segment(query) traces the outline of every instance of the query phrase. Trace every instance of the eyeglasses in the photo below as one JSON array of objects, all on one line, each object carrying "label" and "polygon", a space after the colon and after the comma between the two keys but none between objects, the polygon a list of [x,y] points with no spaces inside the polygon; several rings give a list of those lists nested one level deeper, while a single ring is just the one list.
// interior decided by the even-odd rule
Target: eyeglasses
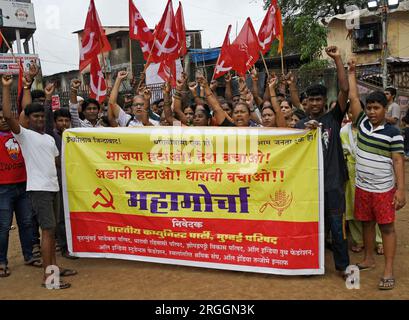
[{"label": "eyeglasses", "polygon": [[144,106],[144,103],[134,103],[131,105],[136,107],[139,106]]}]

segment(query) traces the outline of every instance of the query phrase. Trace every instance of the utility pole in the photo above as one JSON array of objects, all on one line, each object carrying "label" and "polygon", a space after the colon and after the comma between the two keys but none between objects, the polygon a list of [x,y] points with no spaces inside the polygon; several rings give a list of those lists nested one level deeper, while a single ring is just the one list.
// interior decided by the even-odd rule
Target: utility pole
[{"label": "utility pole", "polygon": [[387,28],[388,11],[389,11],[387,4],[387,0],[383,0],[383,3],[381,8],[382,12],[381,11],[382,19],[382,35],[383,39],[382,50],[382,68],[383,86],[383,90],[384,88],[385,90],[388,85],[388,66],[387,62],[388,54],[387,30]]},{"label": "utility pole", "polygon": [[388,40],[387,36],[388,28],[388,15],[390,10],[397,9],[399,5],[400,0],[368,0],[367,6],[369,11],[376,11],[380,10],[381,17],[382,23],[382,36],[383,40],[382,47],[382,68],[383,88],[385,89],[388,84],[388,67],[387,63],[388,53]]}]

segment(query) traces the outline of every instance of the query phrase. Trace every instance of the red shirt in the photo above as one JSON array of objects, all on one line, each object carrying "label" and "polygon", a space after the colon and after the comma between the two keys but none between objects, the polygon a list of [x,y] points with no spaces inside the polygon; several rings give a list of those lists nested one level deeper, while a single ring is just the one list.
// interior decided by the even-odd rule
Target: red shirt
[{"label": "red shirt", "polygon": [[12,184],[24,182],[27,180],[24,159],[22,155],[21,149],[19,145],[15,139],[10,131],[6,132],[0,131],[0,185],[8,184]]}]

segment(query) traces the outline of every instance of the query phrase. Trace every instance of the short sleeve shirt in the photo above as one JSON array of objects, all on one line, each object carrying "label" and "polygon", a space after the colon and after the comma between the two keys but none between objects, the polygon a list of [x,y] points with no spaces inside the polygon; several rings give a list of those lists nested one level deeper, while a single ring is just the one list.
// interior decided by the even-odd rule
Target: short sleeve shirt
[{"label": "short sleeve shirt", "polygon": [[401,109],[399,105],[397,103],[393,102],[392,104],[388,106],[388,110],[387,111],[386,116],[390,118],[395,118],[398,120],[396,124],[392,125],[395,126],[398,130],[400,127],[400,119]]},{"label": "short sleeve shirt", "polygon": [[392,153],[404,153],[403,137],[398,129],[389,123],[374,128],[367,117],[362,111],[357,120],[358,134],[356,166],[356,186],[365,191],[379,193],[387,192],[394,188],[395,184],[395,179],[393,166]]},{"label": "short sleeve shirt", "polygon": [[[325,192],[337,190],[343,190],[346,181],[348,176],[340,135],[341,125],[347,110],[342,111],[338,102],[337,105],[331,110],[316,120],[322,124],[321,130],[322,144],[324,163],[324,188]],[[308,117],[301,120],[296,124],[296,128],[301,129],[305,129],[305,123],[312,120]]]},{"label": "short sleeve shirt", "polygon": [[47,134],[41,134],[32,130],[26,129],[20,126],[20,134],[13,134],[20,146],[24,157],[27,175],[27,191],[41,191],[58,192],[59,188],[55,160],[55,158],[59,156],[59,152],[55,143],[54,138]]}]

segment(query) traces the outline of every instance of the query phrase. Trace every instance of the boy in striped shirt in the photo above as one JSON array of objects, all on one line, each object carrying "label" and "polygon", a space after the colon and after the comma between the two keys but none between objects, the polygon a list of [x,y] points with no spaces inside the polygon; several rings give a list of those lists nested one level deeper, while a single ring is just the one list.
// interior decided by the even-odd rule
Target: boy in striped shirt
[{"label": "boy in striped shirt", "polygon": [[385,266],[383,275],[378,286],[381,290],[393,289],[395,284],[393,272],[393,264],[396,248],[396,236],[394,224],[395,218],[395,211],[401,209],[406,203],[405,197],[404,166],[404,155],[403,139],[399,130],[386,121],[387,101],[385,94],[379,91],[371,93],[367,98],[365,112],[361,110],[356,82],[355,67],[355,61],[349,60],[350,103],[353,120],[358,128],[358,144],[356,162],[355,218],[363,223],[363,228],[365,252],[364,260],[357,265],[361,271],[371,269],[375,266],[374,254],[375,232],[375,224],[378,223],[381,231],[384,245]]}]

